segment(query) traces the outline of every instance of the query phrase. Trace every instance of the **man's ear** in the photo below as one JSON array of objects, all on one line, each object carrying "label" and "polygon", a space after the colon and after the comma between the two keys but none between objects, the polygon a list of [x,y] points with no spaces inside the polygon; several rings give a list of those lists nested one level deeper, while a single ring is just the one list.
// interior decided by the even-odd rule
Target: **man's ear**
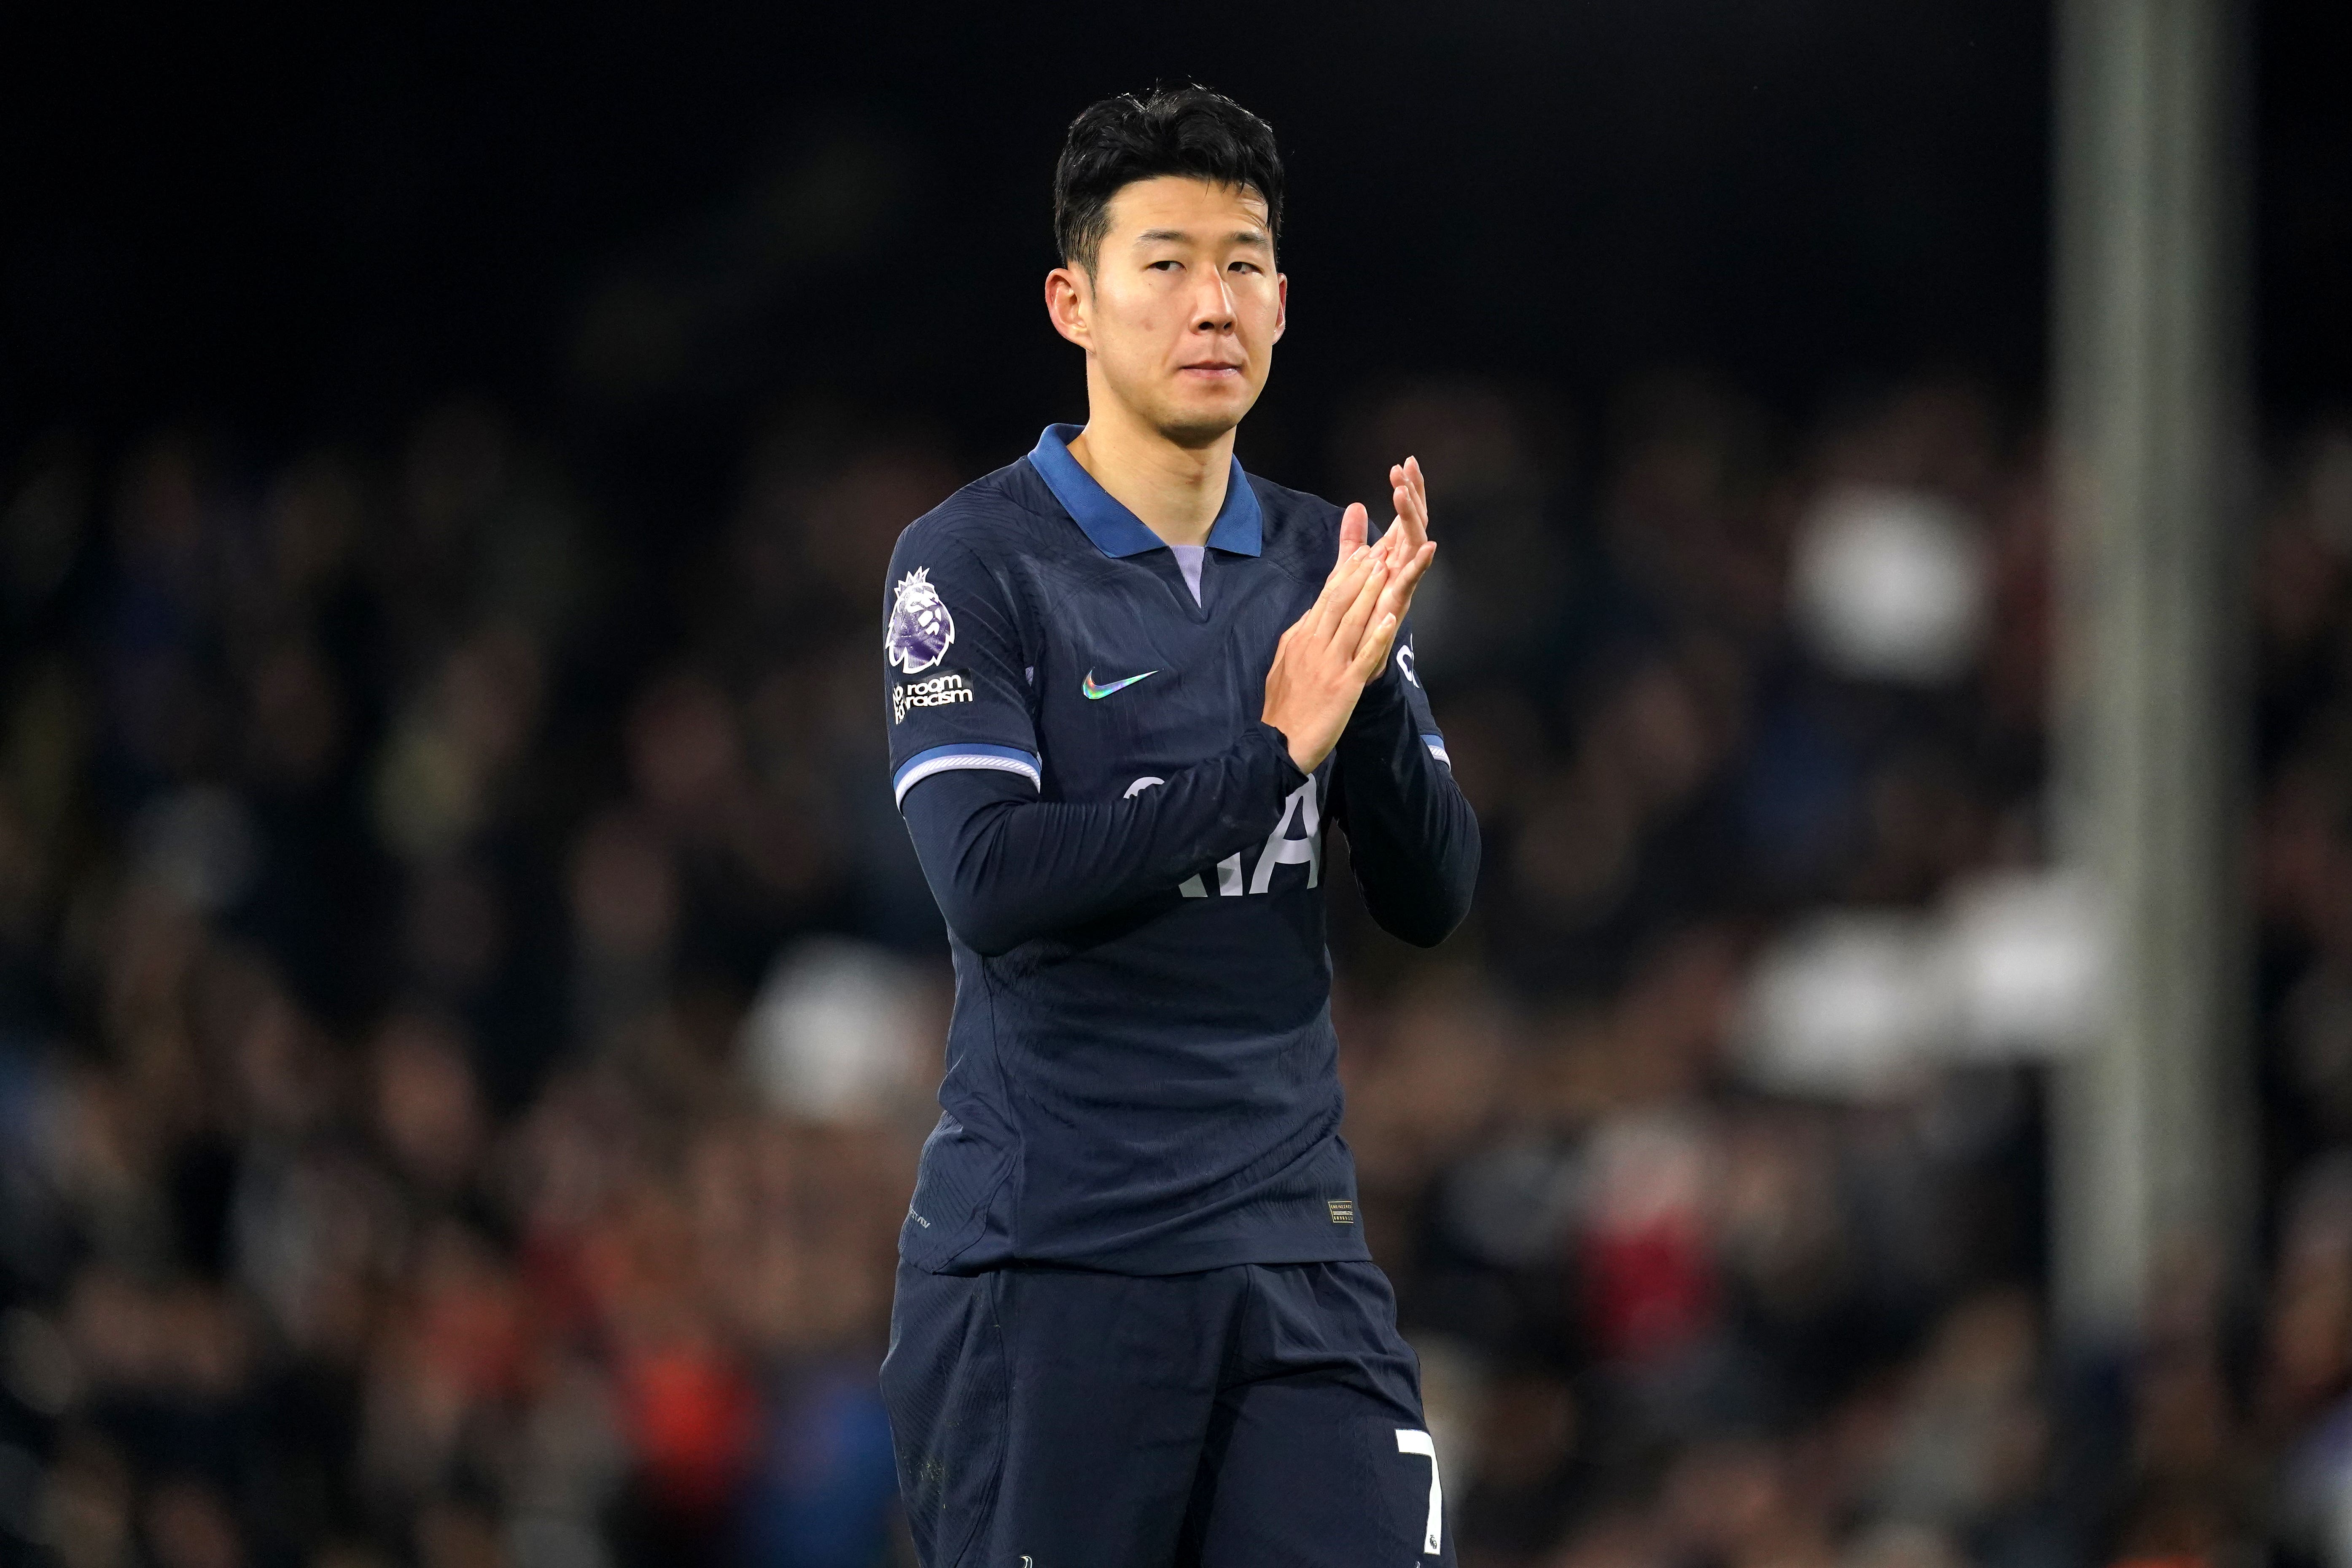
[{"label": "man's ear", "polygon": [[1273,333],[1273,340],[1278,342],[1286,328],[1287,289],[1287,276],[1277,272],[1277,313]]},{"label": "man's ear", "polygon": [[1083,271],[1065,265],[1050,271],[1045,281],[1045,304],[1052,322],[1060,335],[1082,347],[1090,347],[1090,291]]}]

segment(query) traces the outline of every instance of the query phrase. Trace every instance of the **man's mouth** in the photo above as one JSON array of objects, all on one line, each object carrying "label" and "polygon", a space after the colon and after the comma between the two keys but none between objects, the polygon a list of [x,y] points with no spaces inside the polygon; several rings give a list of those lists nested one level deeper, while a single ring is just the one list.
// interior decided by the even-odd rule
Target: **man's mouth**
[{"label": "man's mouth", "polygon": [[1179,367],[1182,373],[1212,376],[1238,375],[1243,368],[1242,364],[1221,362],[1201,362]]}]

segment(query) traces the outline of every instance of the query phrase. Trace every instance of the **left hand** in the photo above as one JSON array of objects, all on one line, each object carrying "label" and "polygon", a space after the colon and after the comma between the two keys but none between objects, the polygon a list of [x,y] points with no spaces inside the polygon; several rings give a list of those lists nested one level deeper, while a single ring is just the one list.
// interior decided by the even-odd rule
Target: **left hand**
[{"label": "left hand", "polygon": [[[1419,584],[1433,560],[1436,545],[1430,538],[1425,481],[1416,458],[1411,456],[1390,470],[1395,519],[1373,550],[1374,561],[1387,568],[1389,579],[1371,623],[1375,626],[1392,615],[1394,626],[1402,625]],[[1343,514],[1339,552],[1342,560],[1368,537],[1369,514],[1362,503],[1354,503]]]}]

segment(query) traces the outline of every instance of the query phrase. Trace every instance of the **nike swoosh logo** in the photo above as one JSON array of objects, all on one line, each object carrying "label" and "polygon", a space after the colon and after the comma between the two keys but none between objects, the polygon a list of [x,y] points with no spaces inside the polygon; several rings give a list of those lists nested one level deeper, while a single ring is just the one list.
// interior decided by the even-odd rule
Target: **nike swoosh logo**
[{"label": "nike swoosh logo", "polygon": [[1102,685],[1097,685],[1090,669],[1082,681],[1082,695],[1088,700],[1100,700],[1160,671],[1155,669]]}]

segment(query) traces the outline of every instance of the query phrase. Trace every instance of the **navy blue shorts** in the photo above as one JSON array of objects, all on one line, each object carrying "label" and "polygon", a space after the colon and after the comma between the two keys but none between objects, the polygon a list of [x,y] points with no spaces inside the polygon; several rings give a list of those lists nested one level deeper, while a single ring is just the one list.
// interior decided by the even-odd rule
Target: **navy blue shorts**
[{"label": "navy blue shorts", "polygon": [[938,1275],[901,1263],[882,1384],[912,1536],[924,1568],[1423,1568],[1455,1559],[1420,1396],[1417,1361],[1396,1330],[1393,1297],[1384,1276],[1370,1262],[1234,1267],[1184,1275],[1140,1277],[1057,1268],[1013,1267],[970,1276]]}]

